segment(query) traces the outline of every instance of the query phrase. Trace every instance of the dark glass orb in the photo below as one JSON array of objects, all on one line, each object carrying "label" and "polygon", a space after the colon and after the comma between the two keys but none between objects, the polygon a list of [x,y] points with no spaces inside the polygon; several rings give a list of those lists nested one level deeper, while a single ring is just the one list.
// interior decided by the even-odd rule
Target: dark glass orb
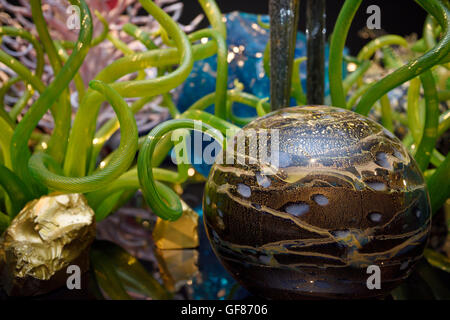
[{"label": "dark glass orb", "polygon": [[[428,238],[431,220],[429,200],[423,177],[416,163],[396,137],[374,121],[353,112],[325,106],[289,108],[277,111],[251,122],[230,141],[225,152],[219,155],[206,183],[203,202],[205,224],[212,247],[222,263],[235,279],[252,293],[263,297],[277,299],[320,298],[367,298],[386,295],[411,273],[413,267],[422,254]],[[366,269],[373,264],[380,268],[381,289],[369,289],[366,282],[372,274]]]}]

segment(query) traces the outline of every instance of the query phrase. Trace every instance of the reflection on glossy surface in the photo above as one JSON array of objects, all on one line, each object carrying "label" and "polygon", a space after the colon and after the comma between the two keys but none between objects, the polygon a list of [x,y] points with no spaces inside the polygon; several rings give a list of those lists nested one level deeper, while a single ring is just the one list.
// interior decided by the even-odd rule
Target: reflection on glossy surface
[{"label": "reflection on glossy surface", "polygon": [[[248,141],[245,149],[247,162],[239,164],[214,164],[205,189],[204,204],[205,223],[212,246],[224,265],[238,281],[255,294],[271,298],[330,297],[361,298],[386,294],[408,275],[422,253],[427,240],[430,224],[430,206],[423,178],[415,162],[398,139],[375,122],[352,112],[330,107],[297,107],[277,111],[250,123],[239,135],[268,130],[269,142],[273,137],[274,129],[278,129],[280,159],[278,168],[259,162],[252,164],[248,161],[253,148]],[[366,284],[368,276],[366,270],[369,265],[378,265],[381,270],[381,290],[368,290]],[[250,192],[242,192],[242,185],[248,186]]]}]

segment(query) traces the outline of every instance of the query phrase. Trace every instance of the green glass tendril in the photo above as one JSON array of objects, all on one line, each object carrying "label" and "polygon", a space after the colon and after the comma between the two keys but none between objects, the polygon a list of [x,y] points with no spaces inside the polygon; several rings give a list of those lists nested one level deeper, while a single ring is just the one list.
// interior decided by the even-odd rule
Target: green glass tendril
[{"label": "green glass tendril", "polygon": [[[32,181],[28,166],[28,160],[30,157],[30,152],[28,149],[28,141],[34,128],[35,128],[41,118],[49,108],[58,98],[68,85],[82,63],[88,51],[90,42],[92,35],[92,24],[89,10],[86,4],[83,0],[78,1],[74,0],[72,3],[80,6],[81,22],[81,28],[78,41],[76,46],[67,62],[56,76],[54,80],[42,93],[19,124],[14,132],[11,143],[11,155],[14,170],[23,181]],[[42,188],[34,186],[33,192],[38,193],[42,192]]]}]

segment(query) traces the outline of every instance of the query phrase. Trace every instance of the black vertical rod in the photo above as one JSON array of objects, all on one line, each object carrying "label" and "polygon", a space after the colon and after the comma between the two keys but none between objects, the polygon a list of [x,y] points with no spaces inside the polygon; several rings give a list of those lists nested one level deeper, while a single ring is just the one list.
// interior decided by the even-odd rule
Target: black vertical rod
[{"label": "black vertical rod", "polygon": [[273,111],[290,105],[292,71],[295,49],[297,30],[298,25],[299,7],[300,0],[269,0],[270,28],[270,60],[271,70],[270,74],[271,84],[270,90],[271,96],[271,105]]},{"label": "black vertical rod", "polygon": [[324,105],[324,94],[325,72],[324,62],[325,56],[324,52],[325,50],[326,24],[326,5],[325,0],[307,0],[306,20],[307,50],[307,103],[310,105]]}]

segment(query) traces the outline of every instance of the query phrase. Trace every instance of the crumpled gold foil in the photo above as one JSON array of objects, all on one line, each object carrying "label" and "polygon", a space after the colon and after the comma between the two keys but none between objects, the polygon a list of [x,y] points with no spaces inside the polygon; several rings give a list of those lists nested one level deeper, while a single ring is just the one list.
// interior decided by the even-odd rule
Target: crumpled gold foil
[{"label": "crumpled gold foil", "polygon": [[198,229],[198,214],[188,206],[185,202],[182,201],[183,214],[177,221],[169,221],[158,218],[153,233],[153,237],[156,247],[163,250],[174,249],[182,249],[195,248],[199,246]]},{"label": "crumpled gold foil", "polygon": [[83,195],[79,194],[54,194],[29,202],[12,222],[0,240],[0,279],[3,287],[9,295],[33,295],[42,294],[64,285],[68,276],[65,269],[72,264],[78,265],[82,271],[87,270],[89,263],[88,249],[95,237],[95,219],[93,210],[89,207]]}]

